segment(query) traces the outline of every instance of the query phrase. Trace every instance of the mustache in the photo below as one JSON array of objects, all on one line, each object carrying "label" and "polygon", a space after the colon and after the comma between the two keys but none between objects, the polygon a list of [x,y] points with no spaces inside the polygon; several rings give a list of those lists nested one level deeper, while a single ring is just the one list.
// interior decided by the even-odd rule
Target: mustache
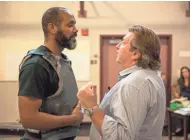
[{"label": "mustache", "polygon": [[72,38],[77,37],[77,33],[75,33],[69,38]]}]

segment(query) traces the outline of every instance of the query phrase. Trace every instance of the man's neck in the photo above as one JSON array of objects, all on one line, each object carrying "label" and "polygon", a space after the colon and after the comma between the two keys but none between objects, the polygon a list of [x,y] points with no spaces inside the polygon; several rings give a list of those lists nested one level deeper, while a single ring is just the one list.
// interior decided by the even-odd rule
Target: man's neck
[{"label": "man's neck", "polygon": [[52,41],[46,41],[44,42],[44,46],[46,46],[52,53],[56,55],[61,56],[61,54],[64,49],[63,47],[59,46],[56,42]]},{"label": "man's neck", "polygon": [[122,70],[124,70],[133,66],[136,65],[136,62],[134,62],[130,64],[122,64]]}]

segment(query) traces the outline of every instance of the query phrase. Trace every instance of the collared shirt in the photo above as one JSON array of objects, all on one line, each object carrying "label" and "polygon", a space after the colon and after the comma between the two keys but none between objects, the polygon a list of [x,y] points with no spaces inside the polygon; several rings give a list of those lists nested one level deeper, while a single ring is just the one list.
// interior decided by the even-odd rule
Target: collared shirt
[{"label": "collared shirt", "polygon": [[119,73],[120,77],[123,77],[123,79],[117,82],[111,89],[104,97],[100,106],[104,111],[105,115],[101,128],[102,134],[102,138],[92,123],[90,134],[90,140],[162,140],[162,132],[165,114],[166,100],[165,88],[161,77],[159,72],[153,70],[147,69],[143,69],[135,65],[131,67],[124,70]]}]

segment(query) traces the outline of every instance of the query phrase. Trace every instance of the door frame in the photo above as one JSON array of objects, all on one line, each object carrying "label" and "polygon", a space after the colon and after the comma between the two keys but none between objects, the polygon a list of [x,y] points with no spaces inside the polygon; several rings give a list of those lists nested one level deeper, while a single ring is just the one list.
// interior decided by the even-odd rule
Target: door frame
[{"label": "door frame", "polygon": [[[160,38],[166,38],[167,40],[168,47],[168,51],[169,61],[166,63],[168,64],[167,67],[167,71],[168,75],[167,80],[168,78],[167,82],[167,86],[168,88],[166,89],[167,95],[167,106],[169,106],[171,98],[171,75],[172,59],[172,35],[170,34],[158,34],[156,35]],[[121,34],[119,35],[113,34],[109,35],[105,34],[107,35],[100,35],[100,86],[99,84],[100,88],[100,103],[103,97],[102,88],[103,88],[102,86],[103,82],[102,84],[103,78],[103,70],[102,72],[103,65],[102,60],[104,53],[103,55],[103,50],[102,48],[104,41],[105,38],[113,38],[122,37],[125,35]]]}]

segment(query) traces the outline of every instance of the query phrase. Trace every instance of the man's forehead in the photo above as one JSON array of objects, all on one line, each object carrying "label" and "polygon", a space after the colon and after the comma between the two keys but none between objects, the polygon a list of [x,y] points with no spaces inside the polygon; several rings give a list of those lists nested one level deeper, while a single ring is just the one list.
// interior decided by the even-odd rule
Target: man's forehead
[{"label": "man's forehead", "polygon": [[61,8],[60,7],[59,12],[66,13],[70,15],[73,15],[73,13],[67,9],[63,8]]},{"label": "man's forehead", "polygon": [[65,12],[73,16],[73,13],[70,11],[66,9]]},{"label": "man's forehead", "polygon": [[60,15],[64,17],[69,17],[74,18],[73,14],[68,10],[67,9],[63,9],[59,11]]},{"label": "man's forehead", "polygon": [[75,18],[71,12],[68,12],[68,10],[61,10],[60,13],[60,15],[62,18],[63,19],[67,22],[71,22],[76,23],[76,22]]},{"label": "man's forehead", "polygon": [[128,32],[123,38],[123,40],[128,40],[134,37],[134,33],[130,32]]}]

